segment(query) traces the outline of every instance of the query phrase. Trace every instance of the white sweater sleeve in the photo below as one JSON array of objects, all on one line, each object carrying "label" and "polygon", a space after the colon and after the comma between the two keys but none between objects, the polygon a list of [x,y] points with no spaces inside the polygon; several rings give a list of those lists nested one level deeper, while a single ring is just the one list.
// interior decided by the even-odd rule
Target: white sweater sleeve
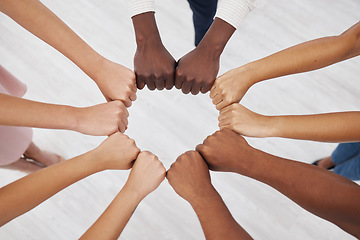
[{"label": "white sweater sleeve", "polygon": [[250,11],[255,8],[258,3],[259,0],[219,0],[217,11],[215,17],[217,17],[225,21],[237,29]]},{"label": "white sweater sleeve", "polygon": [[155,7],[154,0],[127,0],[128,5],[130,14],[131,16],[132,17],[139,14],[147,12],[155,12]]}]

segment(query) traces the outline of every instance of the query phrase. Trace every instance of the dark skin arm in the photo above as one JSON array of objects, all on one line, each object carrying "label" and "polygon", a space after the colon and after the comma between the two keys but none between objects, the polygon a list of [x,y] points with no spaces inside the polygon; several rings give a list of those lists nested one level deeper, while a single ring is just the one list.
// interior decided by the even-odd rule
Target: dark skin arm
[{"label": "dark skin arm", "polygon": [[253,148],[247,144],[244,138],[231,130],[227,129],[223,129],[208,137],[203,144],[197,146],[196,150],[203,156],[211,170],[217,171],[234,172],[260,181],[274,188],[289,198],[308,211],[335,224],[350,234],[358,238],[360,237],[360,188],[358,185],[346,178],[315,166],[274,156]]},{"label": "dark skin arm", "polygon": [[219,69],[220,56],[224,49],[228,41],[236,29],[226,22],[219,18],[215,18],[207,33],[196,48],[182,57],[178,62],[178,66],[175,75],[175,87],[178,89],[182,89],[183,93],[188,94],[190,91],[194,96],[200,92],[205,93],[210,90],[217,76]]},{"label": "dark skin arm", "polygon": [[176,61],[166,49],[162,43],[155,19],[154,12],[149,12],[136,15],[132,18],[136,38],[137,48],[134,58],[134,69],[136,76],[136,84],[139,89],[143,89],[146,84],[151,91],[156,89],[161,90],[165,88],[169,90],[174,86],[174,77],[176,65]]},{"label": "dark skin arm", "polygon": [[207,240],[240,239],[252,239],[248,233],[235,221],[222,199],[211,183],[208,167],[199,153],[194,151],[189,151],[180,156],[167,172],[167,178],[170,184],[179,195],[191,204],[198,217]]}]

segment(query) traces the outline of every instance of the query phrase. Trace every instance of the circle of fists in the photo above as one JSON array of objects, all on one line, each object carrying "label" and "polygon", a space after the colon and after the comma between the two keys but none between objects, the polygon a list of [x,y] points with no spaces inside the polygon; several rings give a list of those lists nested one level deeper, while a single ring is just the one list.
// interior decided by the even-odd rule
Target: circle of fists
[{"label": "circle of fists", "polygon": [[[160,42],[150,47],[138,47],[134,57],[134,72],[123,66],[107,60],[103,64],[103,69],[95,81],[108,102],[91,107],[78,109],[77,119],[74,129],[85,134],[111,136],[94,151],[100,151],[107,157],[103,158],[104,169],[132,169],[126,186],[136,189],[142,198],[157,188],[166,177],[171,185],[178,194],[191,203],[198,200],[197,198],[211,193],[212,188],[209,170],[220,171],[241,172],[246,171],[247,165],[246,159],[251,159],[248,154],[253,154],[254,149],[249,146],[241,135],[262,137],[266,136],[266,132],[261,126],[267,126],[267,118],[263,116],[250,111],[238,103],[251,86],[251,78],[246,69],[240,68],[229,71],[216,79],[219,68],[219,56],[209,56],[205,48],[197,47],[176,61]],[[157,157],[149,152],[141,152],[132,139],[123,134],[127,128],[129,114],[127,110],[136,99],[136,89],[142,89],[146,86],[151,90],[171,90],[174,86],[185,94],[192,93],[193,95],[210,91],[210,97],[213,103],[219,111],[219,124],[220,130],[207,138],[203,143],[197,146],[195,151],[190,151],[180,155],[167,172]]]}]

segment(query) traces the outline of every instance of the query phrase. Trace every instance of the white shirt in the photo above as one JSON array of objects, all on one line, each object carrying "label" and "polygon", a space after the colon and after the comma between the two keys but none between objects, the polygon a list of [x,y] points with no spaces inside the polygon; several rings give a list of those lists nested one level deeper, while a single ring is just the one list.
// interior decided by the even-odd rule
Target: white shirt
[{"label": "white shirt", "polygon": [[[259,0],[219,0],[218,5],[217,11],[215,16],[225,21],[237,29],[241,24],[249,12],[255,8]],[[155,12],[155,7],[154,0],[127,0],[131,17],[142,13],[149,12]]]}]

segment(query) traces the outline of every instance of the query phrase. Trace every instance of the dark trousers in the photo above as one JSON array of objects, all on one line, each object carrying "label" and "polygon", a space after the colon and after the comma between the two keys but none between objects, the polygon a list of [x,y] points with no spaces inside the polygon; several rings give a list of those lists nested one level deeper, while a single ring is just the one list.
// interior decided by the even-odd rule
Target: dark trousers
[{"label": "dark trousers", "polygon": [[193,20],[195,31],[195,46],[197,46],[209,28],[213,21],[216,12],[218,0],[188,0],[191,9],[193,13]]}]

